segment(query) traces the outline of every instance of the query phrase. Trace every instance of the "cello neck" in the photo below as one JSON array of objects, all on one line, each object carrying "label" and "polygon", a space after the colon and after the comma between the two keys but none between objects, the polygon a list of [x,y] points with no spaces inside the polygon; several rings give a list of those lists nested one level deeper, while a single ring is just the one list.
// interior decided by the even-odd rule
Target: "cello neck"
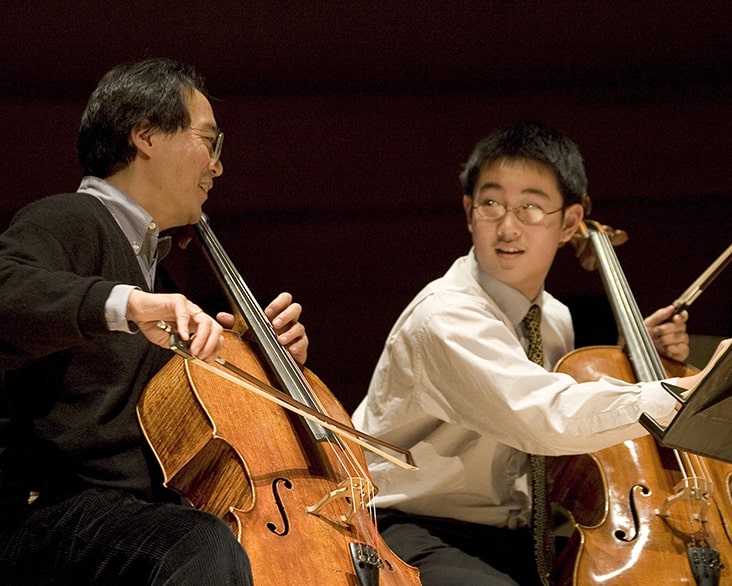
[{"label": "cello neck", "polygon": [[[247,324],[252,337],[282,389],[293,398],[314,410],[319,410],[303,372],[290,353],[278,342],[276,333],[257,301],[211,228],[207,217],[204,213],[195,226],[212,266],[217,273],[233,307]],[[315,440],[333,440],[333,435],[330,431],[311,421],[305,420]]]},{"label": "cello neck", "polygon": [[665,370],[646,327],[641,313],[633,296],[610,239],[599,224],[592,222],[584,222],[580,228],[585,238],[589,239],[595,255],[599,272],[619,329],[625,341],[626,350],[637,379],[642,382],[647,382],[666,378]]}]

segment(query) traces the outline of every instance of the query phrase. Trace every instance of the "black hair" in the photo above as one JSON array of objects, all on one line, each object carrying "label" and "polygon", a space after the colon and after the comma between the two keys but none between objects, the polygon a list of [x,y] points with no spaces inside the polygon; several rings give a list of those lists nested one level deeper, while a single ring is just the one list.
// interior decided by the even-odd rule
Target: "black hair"
[{"label": "black hair", "polygon": [[477,181],[483,167],[498,160],[535,161],[546,165],[555,173],[565,206],[583,202],[583,197],[587,189],[587,180],[582,157],[576,144],[561,132],[539,121],[525,120],[501,128],[480,141],[476,146],[463,168],[460,178],[464,194],[472,196]]},{"label": "black hair", "polygon": [[171,134],[190,125],[190,116],[187,101],[196,89],[204,93],[203,80],[192,67],[167,59],[150,59],[141,62],[116,66],[104,75],[90,97],[82,117],[77,143],[77,154],[86,174],[104,178],[129,164],[136,156],[136,149],[130,142],[130,132],[142,124]]}]

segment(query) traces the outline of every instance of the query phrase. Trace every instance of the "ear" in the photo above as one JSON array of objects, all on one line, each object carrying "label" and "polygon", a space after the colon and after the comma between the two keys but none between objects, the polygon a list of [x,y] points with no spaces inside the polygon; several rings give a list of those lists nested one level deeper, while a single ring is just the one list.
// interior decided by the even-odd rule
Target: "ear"
[{"label": "ear", "polygon": [[560,240],[560,246],[568,242],[576,232],[584,217],[584,210],[582,204],[573,204],[564,210],[562,232]]},{"label": "ear", "polygon": [[154,130],[147,122],[134,127],[130,134],[130,143],[135,147],[138,154],[148,158],[151,156],[152,146],[151,136],[154,134]]},{"label": "ear", "polygon": [[470,195],[464,194],[463,197],[463,206],[466,217],[468,229],[472,234],[472,221],[473,207],[472,209],[473,201]]}]

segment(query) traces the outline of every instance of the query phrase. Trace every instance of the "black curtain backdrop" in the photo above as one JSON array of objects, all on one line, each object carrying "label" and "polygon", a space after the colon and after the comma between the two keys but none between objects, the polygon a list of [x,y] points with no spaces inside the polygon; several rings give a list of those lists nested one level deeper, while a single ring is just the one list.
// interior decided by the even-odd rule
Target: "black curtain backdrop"
[{"label": "black curtain backdrop", "polygon": [[[265,302],[281,290],[291,291],[302,304],[311,342],[310,365],[350,411],[361,400],[391,323],[416,292],[468,250],[470,242],[461,211],[458,173],[477,140],[501,124],[524,117],[541,118],[572,135],[584,154],[594,206],[592,218],[628,232],[630,240],[616,251],[644,314],[672,301],[730,244],[732,77],[729,25],[732,10],[727,2],[614,4],[595,2],[378,2],[176,3],[23,2],[12,0],[6,6],[0,56],[0,138],[5,195],[0,201],[0,221],[4,227],[18,208],[40,196],[76,189],[82,173],[75,156],[75,137],[85,100],[103,73],[118,62],[165,56],[192,63],[207,78],[218,122],[226,134],[223,157],[224,174],[217,182],[205,207],[215,231],[256,295]],[[570,248],[559,251],[547,288],[571,307],[576,319],[578,344],[614,343],[616,331],[598,275],[581,270]],[[732,270],[728,270],[692,305],[689,333],[701,336],[732,335]],[[165,264],[185,291],[212,311],[227,305],[196,248],[176,249]]]}]

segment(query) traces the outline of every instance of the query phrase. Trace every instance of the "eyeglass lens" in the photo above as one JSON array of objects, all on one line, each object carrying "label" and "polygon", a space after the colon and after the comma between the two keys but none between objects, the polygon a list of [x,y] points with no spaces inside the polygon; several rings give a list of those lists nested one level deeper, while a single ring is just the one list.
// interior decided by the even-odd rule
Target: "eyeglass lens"
[{"label": "eyeglass lens", "polygon": [[214,145],[212,157],[214,161],[218,161],[221,155],[223,144],[224,135],[223,132],[219,131],[216,136],[214,143]]},{"label": "eyeglass lens", "polygon": [[498,202],[491,201],[482,203],[476,207],[480,216],[486,219],[496,221],[502,218],[509,211],[515,212],[516,216],[522,223],[529,224],[539,223],[544,219],[546,212],[536,205],[527,204],[509,208]]}]

